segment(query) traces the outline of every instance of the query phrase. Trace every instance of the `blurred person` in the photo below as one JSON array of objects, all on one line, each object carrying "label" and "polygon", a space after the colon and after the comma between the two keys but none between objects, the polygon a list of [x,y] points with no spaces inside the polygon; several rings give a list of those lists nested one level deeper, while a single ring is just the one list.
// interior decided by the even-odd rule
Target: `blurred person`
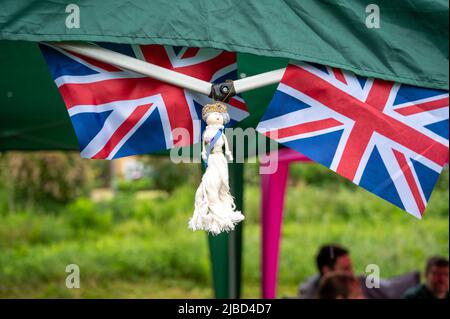
[{"label": "blurred person", "polygon": [[366,286],[366,276],[357,276],[354,274],[352,260],[348,249],[339,245],[333,244],[329,244],[321,247],[316,257],[316,263],[319,274],[312,276],[300,285],[298,292],[300,299],[316,299],[318,295],[321,281],[328,274],[337,272],[344,273],[357,279],[362,296],[369,299],[396,299],[401,298],[404,292],[408,289],[417,285],[420,281],[420,273],[415,271],[399,276],[388,279],[380,279],[380,288],[370,288]]},{"label": "blurred person", "polygon": [[329,272],[322,277],[319,288],[317,297],[320,299],[364,299],[360,286],[359,281],[352,275],[348,272]]},{"label": "blurred person", "polygon": [[314,299],[317,297],[320,286],[321,279],[328,274],[332,272],[345,272],[353,276],[353,271],[352,262],[347,249],[338,245],[323,245],[320,249],[316,257],[316,263],[319,273],[320,274],[310,278],[300,286],[299,291],[301,298],[310,299]]},{"label": "blurred person", "polygon": [[442,257],[437,256],[429,258],[426,264],[425,271],[425,283],[419,285],[410,289],[404,294],[404,298],[409,299],[449,299],[449,260]]}]

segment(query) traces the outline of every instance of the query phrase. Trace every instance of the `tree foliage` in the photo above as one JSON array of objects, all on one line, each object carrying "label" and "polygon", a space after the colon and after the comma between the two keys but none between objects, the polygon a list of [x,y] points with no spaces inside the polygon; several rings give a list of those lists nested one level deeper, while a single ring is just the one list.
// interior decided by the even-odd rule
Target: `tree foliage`
[{"label": "tree foliage", "polygon": [[9,196],[13,201],[29,203],[40,200],[49,200],[57,202],[64,203],[76,198],[86,193],[89,188],[92,177],[92,172],[89,165],[88,160],[80,158],[79,153],[65,152],[8,152],[0,157],[1,176],[3,188],[7,191]]}]

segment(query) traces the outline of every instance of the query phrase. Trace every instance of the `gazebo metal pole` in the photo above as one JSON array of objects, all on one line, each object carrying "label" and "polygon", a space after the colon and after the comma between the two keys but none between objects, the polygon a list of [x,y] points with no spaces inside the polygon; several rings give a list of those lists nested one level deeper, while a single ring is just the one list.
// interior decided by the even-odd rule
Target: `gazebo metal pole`
[{"label": "gazebo metal pole", "polygon": [[[241,283],[242,269],[243,233],[243,221],[242,223],[237,224],[234,231],[230,232],[228,241],[229,247],[228,246],[229,264],[229,277],[230,287],[229,285],[230,298],[235,299],[241,298]],[[236,209],[242,211],[245,215],[243,199],[244,201],[244,163],[232,163],[229,165],[230,177],[230,189],[235,199]]]},{"label": "gazebo metal pole", "polygon": [[[92,44],[80,42],[47,42],[48,45],[60,48],[80,54],[84,56],[117,66],[117,67],[128,70],[177,86],[191,90],[206,95],[210,95],[212,84],[208,82],[168,69],[104,48]],[[237,80],[233,82],[236,93],[240,93],[280,82],[286,68],[276,70],[267,72]]]},{"label": "gazebo metal pole", "polygon": [[[233,232],[227,233],[222,233],[216,236],[208,235],[212,267],[213,281],[215,297],[219,299],[237,299],[241,297],[241,283],[242,261],[242,223],[239,223]],[[244,163],[229,163],[230,179],[230,188],[235,199],[236,209],[243,210],[243,177]]]},{"label": "gazebo metal pole", "polygon": [[285,67],[280,69],[271,71],[251,76],[240,79],[233,82],[236,93],[241,93],[262,87],[278,83],[280,82],[286,69]]},{"label": "gazebo metal pole", "polygon": [[170,84],[188,89],[202,94],[209,95],[211,91],[211,83],[174,71],[129,56],[107,49],[91,44],[79,42],[75,43],[71,42],[49,42],[48,44],[51,46],[57,47],[80,54],[87,57],[114,65],[120,68],[129,70]]}]

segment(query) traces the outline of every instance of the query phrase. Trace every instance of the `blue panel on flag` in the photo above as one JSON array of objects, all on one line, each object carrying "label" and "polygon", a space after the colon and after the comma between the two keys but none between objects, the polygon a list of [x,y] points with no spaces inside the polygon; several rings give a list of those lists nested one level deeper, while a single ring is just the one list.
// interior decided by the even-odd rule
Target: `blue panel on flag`
[{"label": "blue panel on flag", "polygon": [[110,43],[100,42],[99,41],[98,45],[104,48],[123,54],[131,57],[135,57],[135,54],[133,50],[131,45],[127,44]]},{"label": "blue panel on flag", "polygon": [[424,99],[436,96],[442,94],[446,93],[445,91],[433,89],[423,88],[407,85],[402,85],[398,91],[397,96],[394,102],[394,106],[395,105],[406,103],[413,101]]},{"label": "blue panel on flag", "polygon": [[438,122],[424,126],[438,135],[448,140],[449,138],[449,122],[448,120],[445,120]]},{"label": "blue panel on flag", "polygon": [[296,111],[310,107],[309,105],[281,91],[277,91],[274,96],[270,104],[271,105],[276,105],[276,107],[270,107],[267,109],[265,114],[261,121],[269,120],[269,119],[287,114]]},{"label": "blue panel on flag", "polygon": [[329,74],[328,70],[326,66],[310,62],[307,63],[307,64],[312,66],[316,68],[326,74]]},{"label": "blue panel on flag", "polygon": [[359,186],[360,186],[392,203],[401,208],[404,209],[404,207],[394,184],[385,166],[377,148],[378,147],[374,147],[373,151],[369,159],[363,174],[360,181]]},{"label": "blue panel on flag", "polygon": [[212,83],[216,83],[217,84],[222,83],[231,78],[237,78],[237,70],[236,70],[229,73],[225,74],[218,78],[213,81]]},{"label": "blue panel on flag", "polygon": [[161,122],[160,114],[158,108],[152,112],[152,113],[145,121],[140,127],[140,129],[134,132],[134,133],[114,156],[116,158],[132,155],[149,153],[153,151],[161,150],[166,148],[165,140],[160,137],[165,135],[162,127]]},{"label": "blue panel on flag", "polygon": [[430,198],[433,189],[439,177],[439,174],[431,169],[427,167],[419,162],[412,159],[410,160],[413,164],[415,172],[419,180],[419,182],[422,188],[422,190],[427,200]]},{"label": "blue panel on flag", "polygon": [[53,79],[56,79],[61,76],[66,75],[71,75],[75,76],[96,74],[97,72],[70,58],[69,57],[46,45],[41,45],[40,43],[40,47],[47,63]]},{"label": "blue panel on flag", "polygon": [[356,77],[362,89],[363,88],[364,88],[367,81],[367,78],[365,77],[360,76],[356,75]]},{"label": "blue panel on flag", "polygon": [[183,48],[184,47],[178,46],[174,46],[172,47],[176,55],[178,55]]},{"label": "blue panel on flag", "polygon": [[96,136],[103,126],[104,123],[112,111],[107,111],[99,113],[85,113],[73,115],[71,118],[72,123],[78,139],[81,150],[82,149],[89,144],[92,139]]},{"label": "blue panel on flag", "polygon": [[336,152],[337,147],[342,136],[343,130],[330,133],[324,134],[317,136],[303,139],[299,139],[288,142],[284,142],[283,145],[294,149],[305,155],[311,159],[327,167],[330,167]]}]

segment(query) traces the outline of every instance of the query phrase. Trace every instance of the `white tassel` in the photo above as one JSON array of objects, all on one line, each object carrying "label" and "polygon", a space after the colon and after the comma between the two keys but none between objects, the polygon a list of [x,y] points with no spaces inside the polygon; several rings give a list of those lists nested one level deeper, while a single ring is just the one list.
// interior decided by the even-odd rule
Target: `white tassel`
[{"label": "white tassel", "polygon": [[231,196],[228,181],[228,169],[226,159],[222,153],[211,154],[208,159],[208,166],[195,195],[195,207],[194,214],[189,223],[189,227],[193,230],[204,230],[214,234],[218,234],[224,231],[229,231],[233,230],[236,224],[245,218],[240,211],[235,211],[235,206],[233,197]]},{"label": "white tassel", "polygon": [[[240,211],[236,211],[234,200],[230,192],[228,177],[228,166],[227,161],[222,151],[222,146],[225,146],[226,153],[231,161],[232,157],[225,135],[222,134],[214,147],[212,152],[207,159],[208,166],[203,176],[195,195],[195,208],[194,213],[189,222],[189,228],[193,230],[204,230],[216,235],[224,231],[230,231],[234,229],[235,225],[244,219],[244,215]],[[213,122],[210,118],[211,113],[216,120],[218,115],[222,117],[221,113],[214,112],[206,114],[208,126],[207,126],[203,135],[203,147],[211,141],[212,137],[216,134],[218,129],[223,128],[222,123]],[[206,153],[204,149],[201,156],[205,159]]]}]

